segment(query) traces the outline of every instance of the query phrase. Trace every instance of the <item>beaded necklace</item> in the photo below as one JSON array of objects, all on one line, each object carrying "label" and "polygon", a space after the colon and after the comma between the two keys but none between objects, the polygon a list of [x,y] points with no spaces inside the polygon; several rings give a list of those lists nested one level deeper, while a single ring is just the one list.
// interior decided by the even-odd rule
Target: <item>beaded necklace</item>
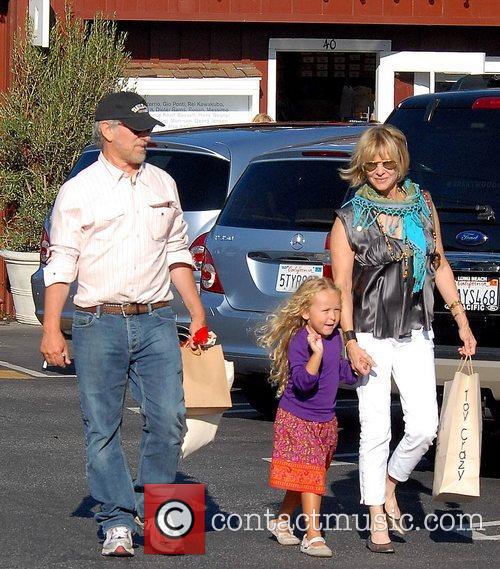
[{"label": "beaded necklace", "polygon": [[382,221],[381,221],[379,217],[377,219],[377,223],[382,234],[384,238],[388,251],[391,258],[394,262],[398,262],[403,261],[403,279],[406,280],[408,276],[408,267],[409,263],[408,260],[410,251],[408,245],[404,245],[400,256],[397,255],[391,242],[386,232]]}]

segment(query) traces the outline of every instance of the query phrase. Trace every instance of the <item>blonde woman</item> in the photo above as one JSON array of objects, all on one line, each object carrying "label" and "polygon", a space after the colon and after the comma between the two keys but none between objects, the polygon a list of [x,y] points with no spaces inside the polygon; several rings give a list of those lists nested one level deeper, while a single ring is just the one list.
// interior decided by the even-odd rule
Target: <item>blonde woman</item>
[{"label": "blonde woman", "polygon": [[261,343],[271,349],[271,366],[270,381],[278,386],[278,393],[281,397],[274,427],[274,440],[270,476],[270,486],[287,490],[282,505],[276,518],[270,522],[269,528],[281,545],[295,545],[300,543],[289,525],[290,518],[297,507],[302,504],[305,534],[300,548],[303,553],[318,557],[330,557],[332,553],[322,536],[319,521],[321,497],[325,492],[326,473],[336,447],[338,428],[335,413],[336,397],[339,381],[354,383],[356,379],[348,362],[341,357],[342,343],[337,327],[340,319],[340,292],[328,278],[312,278],[305,280],[285,305],[269,318],[261,337]]},{"label": "blonde woman", "polygon": [[257,113],[253,118],[251,122],[256,123],[271,123],[275,122],[273,118],[269,115],[266,113]]},{"label": "blonde woman", "polygon": [[[397,483],[406,481],[435,438],[438,423],[432,326],[435,283],[455,320],[463,346],[458,351],[462,356],[475,354],[476,343],[458,294],[452,271],[444,255],[438,216],[429,194],[405,177],[410,164],[405,136],[394,127],[382,125],[365,131],[358,142],[349,167],[341,172],[342,177],[358,188],[353,199],[338,210],[331,236],[331,247],[333,278],[342,293],[342,328],[348,357],[354,370],[363,376],[357,388],[361,429],[359,460],[361,503],[369,506],[371,522],[367,546],[372,552],[394,553],[388,530],[392,529],[404,536],[405,531],[395,493]],[[388,463],[391,434],[391,374],[399,390],[405,425],[405,433]]]}]

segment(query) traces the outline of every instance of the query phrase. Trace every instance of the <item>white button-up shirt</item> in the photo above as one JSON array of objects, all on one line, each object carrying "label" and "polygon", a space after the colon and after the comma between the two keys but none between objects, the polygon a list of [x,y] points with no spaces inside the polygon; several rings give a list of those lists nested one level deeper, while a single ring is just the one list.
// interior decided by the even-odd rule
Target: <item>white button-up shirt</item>
[{"label": "white button-up shirt", "polygon": [[50,256],[48,264],[44,269],[45,287],[57,282],[72,283],[78,276],[78,289],[74,301],[77,306],[87,307],[105,303],[152,303],[171,299],[169,266],[175,263],[193,264],[188,247],[187,226],[184,220],[175,182],[166,172],[145,162],[133,178],[110,163],[101,153],[98,160],[63,185],[57,197],[52,214],[50,236]]}]

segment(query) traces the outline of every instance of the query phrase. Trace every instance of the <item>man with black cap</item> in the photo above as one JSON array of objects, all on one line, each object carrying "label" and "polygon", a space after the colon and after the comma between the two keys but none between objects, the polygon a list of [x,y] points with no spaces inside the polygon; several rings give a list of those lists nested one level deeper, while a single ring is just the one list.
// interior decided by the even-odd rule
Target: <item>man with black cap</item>
[{"label": "man with black cap", "polygon": [[[102,555],[133,556],[132,534],[144,516],[143,490],[146,483],[173,483],[176,475],[185,410],[183,400],[181,360],[174,314],[169,306],[171,283],[175,285],[191,315],[191,335],[205,324],[205,317],[194,280],[185,224],[174,180],[163,170],[144,162],[150,133],[155,125],[164,126],[149,114],[145,100],[134,92],[119,92],[103,97],[95,113],[95,133],[102,149],[98,160],[63,185],[56,200],[52,214],[50,258],[44,274],[46,288],[44,328],[41,351],[49,365],[65,366],[70,363],[68,346],[60,328],[61,312],[68,295],[70,284],[78,277],[72,333],[74,354],[87,451],[87,475],[92,496],[102,505],[96,516],[105,536]],[[121,445],[120,430],[125,392],[128,379],[140,399],[143,428],[137,477],[133,482]]]}]

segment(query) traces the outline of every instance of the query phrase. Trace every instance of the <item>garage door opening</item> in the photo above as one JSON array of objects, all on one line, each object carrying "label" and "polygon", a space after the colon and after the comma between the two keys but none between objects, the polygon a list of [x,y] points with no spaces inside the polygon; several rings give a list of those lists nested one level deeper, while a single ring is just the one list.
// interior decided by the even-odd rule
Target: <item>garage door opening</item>
[{"label": "garage door opening", "polygon": [[278,121],[334,121],[369,120],[374,110],[375,91],[376,53],[351,53],[347,52],[329,53],[305,52],[277,52],[277,72],[276,117]]}]

